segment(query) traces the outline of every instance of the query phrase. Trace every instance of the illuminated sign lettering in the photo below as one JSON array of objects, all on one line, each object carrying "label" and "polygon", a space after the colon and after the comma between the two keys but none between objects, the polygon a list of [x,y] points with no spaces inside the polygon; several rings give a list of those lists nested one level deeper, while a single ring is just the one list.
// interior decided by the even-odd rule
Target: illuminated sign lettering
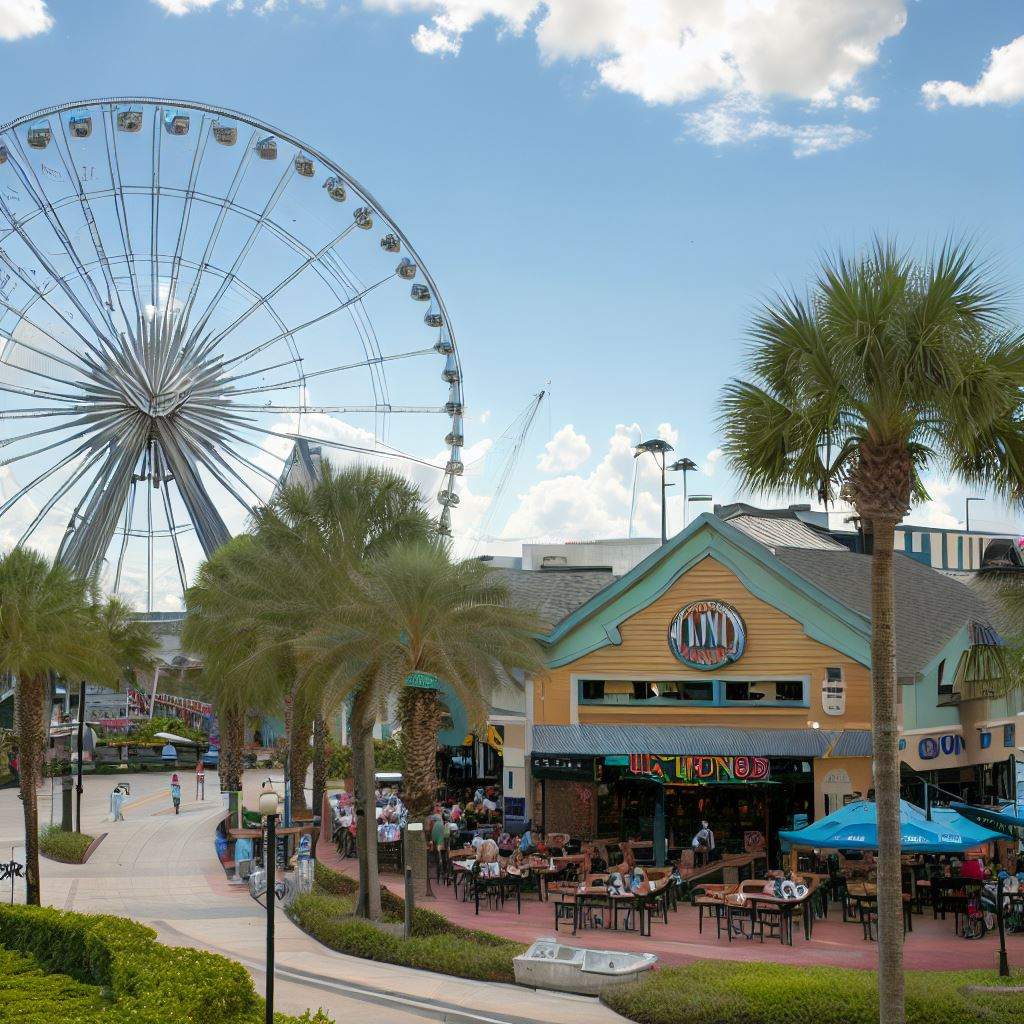
[{"label": "illuminated sign lettering", "polygon": [[645,754],[629,754],[629,770],[633,775],[644,776],[663,783],[679,783],[693,785],[731,783],[762,782],[770,778],[770,764],[768,759],[763,757],[740,756],[696,755],[672,756]]},{"label": "illuminated sign lettering", "polygon": [[686,665],[703,670],[716,669],[736,661],[742,656],[745,648],[745,626],[738,612],[728,604],[715,600],[704,600],[691,603],[680,610],[673,619],[669,628],[669,645],[674,656]]}]

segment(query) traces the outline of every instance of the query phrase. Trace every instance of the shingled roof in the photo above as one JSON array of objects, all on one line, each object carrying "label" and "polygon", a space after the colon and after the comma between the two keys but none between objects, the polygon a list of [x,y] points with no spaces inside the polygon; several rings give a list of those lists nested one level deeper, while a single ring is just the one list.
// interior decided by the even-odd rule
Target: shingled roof
[{"label": "shingled roof", "polygon": [[[903,554],[896,553],[893,558],[897,673],[900,678],[911,678],[921,672],[960,629],[971,620],[991,622],[991,611],[975,590]],[[846,606],[871,619],[871,556],[844,551],[830,551],[791,547],[777,547],[774,551],[777,558],[790,569]]]},{"label": "shingled roof", "polygon": [[617,578],[610,571],[598,570],[573,571],[529,570],[494,568],[490,571],[500,574],[508,587],[512,603],[521,608],[533,611],[539,618],[544,629],[549,630]]}]

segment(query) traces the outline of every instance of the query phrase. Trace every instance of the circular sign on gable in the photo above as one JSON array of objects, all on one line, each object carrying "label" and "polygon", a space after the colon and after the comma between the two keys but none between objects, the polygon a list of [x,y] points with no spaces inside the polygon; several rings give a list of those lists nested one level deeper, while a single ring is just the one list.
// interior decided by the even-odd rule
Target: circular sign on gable
[{"label": "circular sign on gable", "polygon": [[740,615],[732,606],[717,600],[704,600],[690,603],[677,613],[669,627],[669,645],[675,657],[688,666],[704,670],[720,668],[738,660],[745,651],[745,626]]}]

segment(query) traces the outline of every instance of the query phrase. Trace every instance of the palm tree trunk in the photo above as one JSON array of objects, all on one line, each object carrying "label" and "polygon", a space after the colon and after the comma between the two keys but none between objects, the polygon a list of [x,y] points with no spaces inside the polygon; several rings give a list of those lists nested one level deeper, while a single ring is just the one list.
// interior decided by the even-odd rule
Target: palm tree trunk
[{"label": "palm tree trunk", "polygon": [[402,745],[405,756],[404,798],[408,810],[410,822],[419,822],[422,827],[418,830],[407,830],[405,842],[406,864],[412,869],[414,893],[417,898],[432,895],[429,882],[426,840],[426,820],[433,808],[437,794],[437,737],[443,713],[438,694],[434,691],[407,687],[401,695],[399,709],[402,725]]},{"label": "palm tree trunk", "polygon": [[[327,768],[326,759],[326,738],[327,726],[322,711],[313,719],[313,790],[312,799],[314,815],[322,815],[324,793],[325,789]],[[313,833],[312,853],[315,858],[316,852],[317,833]],[[329,820],[321,822],[321,830],[329,825]]]},{"label": "palm tree trunk", "polygon": [[229,793],[240,792],[242,787],[242,760],[244,741],[245,711],[230,705],[223,710],[221,721],[222,726],[219,771],[221,790]]},{"label": "palm tree trunk", "polygon": [[878,838],[877,886],[878,906],[878,975],[880,1024],[903,1024],[905,1019],[903,957],[903,918],[900,828],[900,789],[894,617],[893,568],[894,519],[873,519],[872,589],[872,657],[873,755]]},{"label": "palm tree trunk", "polygon": [[359,888],[355,914],[374,921],[380,920],[382,916],[378,865],[375,796],[375,773],[372,734],[373,715],[369,696],[361,691],[355,695],[351,715],[351,733],[352,767],[354,782],[354,798],[357,826],[357,849]]},{"label": "palm tree trunk", "polygon": [[17,729],[20,765],[20,795],[22,800],[25,830],[26,900],[27,905],[39,906],[41,902],[39,864],[37,786],[45,743],[43,711],[45,680],[41,675],[18,680],[16,688]]},{"label": "palm tree trunk", "polygon": [[310,742],[312,731],[312,719],[299,708],[293,714],[292,727],[289,737],[289,764],[291,787],[292,810],[308,810],[305,794],[305,781],[312,757]]}]

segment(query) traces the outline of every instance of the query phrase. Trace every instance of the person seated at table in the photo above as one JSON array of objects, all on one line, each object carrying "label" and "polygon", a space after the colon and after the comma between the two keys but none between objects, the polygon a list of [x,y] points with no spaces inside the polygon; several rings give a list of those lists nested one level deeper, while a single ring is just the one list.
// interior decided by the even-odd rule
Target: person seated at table
[{"label": "person seated at table", "polygon": [[537,848],[531,828],[527,826],[519,839],[518,848],[524,855],[535,852]]}]

